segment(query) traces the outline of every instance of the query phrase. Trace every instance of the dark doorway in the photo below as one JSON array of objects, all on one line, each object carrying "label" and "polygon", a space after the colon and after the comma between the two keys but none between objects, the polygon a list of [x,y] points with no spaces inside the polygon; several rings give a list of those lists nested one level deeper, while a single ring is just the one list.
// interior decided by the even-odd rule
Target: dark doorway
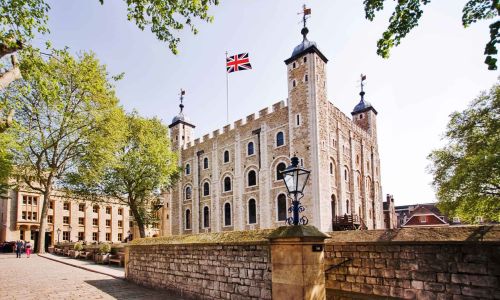
[{"label": "dark doorway", "polygon": [[48,252],[48,247],[51,246],[52,238],[52,233],[50,232],[46,232],[45,235],[45,251]]},{"label": "dark doorway", "polygon": [[34,252],[36,253],[38,249],[37,246],[38,248],[38,244],[39,232],[37,231],[31,231],[31,238],[33,239],[34,243],[34,245],[32,245],[33,249],[33,253]]}]

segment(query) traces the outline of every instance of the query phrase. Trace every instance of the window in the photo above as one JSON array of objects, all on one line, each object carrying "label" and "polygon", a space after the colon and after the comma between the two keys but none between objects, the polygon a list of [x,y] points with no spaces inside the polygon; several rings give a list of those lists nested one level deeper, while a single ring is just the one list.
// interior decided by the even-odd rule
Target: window
[{"label": "window", "polygon": [[278,147],[284,145],[284,136],[283,132],[278,132],[278,134],[276,136],[276,146]]},{"label": "window", "polygon": [[227,151],[224,151],[224,163],[228,163],[230,158],[229,155],[229,151],[225,150]]},{"label": "window", "polygon": [[299,126],[300,124],[300,116],[298,113],[296,116],[296,126]]},{"label": "window", "polygon": [[308,77],[307,73],[304,77],[304,81],[307,82],[308,82]]},{"label": "window", "polygon": [[66,241],[70,241],[70,232],[68,231],[63,231],[63,240]]},{"label": "window", "polygon": [[283,179],[283,175],[282,173],[286,168],[286,164],[282,162],[278,164],[276,168],[276,180],[281,180]]},{"label": "window", "polygon": [[69,210],[70,204],[69,202],[64,202],[63,205],[63,209],[65,210]]},{"label": "window", "polygon": [[33,220],[37,220],[37,212],[33,212]]},{"label": "window", "polygon": [[133,221],[129,221],[129,228],[132,228],[134,226]]},{"label": "window", "polygon": [[203,185],[203,196],[209,196],[210,194],[210,186],[208,182],[205,182]]},{"label": "window", "polygon": [[123,208],[119,208],[118,211],[118,215],[121,215],[119,216],[123,215]]},{"label": "window", "polygon": [[20,230],[20,239],[23,240],[24,240],[24,235],[25,237],[24,232],[25,234],[24,230]]},{"label": "window", "polygon": [[23,196],[22,201],[23,204],[27,204],[27,196]]},{"label": "window", "polygon": [[249,142],[247,146],[247,155],[250,156],[254,154],[254,144],[253,142]]},{"label": "window", "polygon": [[84,232],[78,232],[78,240],[81,241],[85,240],[84,236]]},{"label": "window", "polygon": [[93,211],[94,213],[98,213],[99,209],[99,206],[95,205],[94,207],[93,205]]},{"label": "window", "polygon": [[297,63],[293,62],[292,67],[294,70],[296,68],[296,64]]},{"label": "window", "polygon": [[32,201],[34,201],[31,203],[34,203],[32,204],[36,206],[37,204],[37,197],[33,197]]},{"label": "window", "polygon": [[336,198],[334,194],[332,194],[331,199],[331,206],[332,216],[335,217],[336,215]]},{"label": "window", "polygon": [[106,241],[111,241],[111,233],[106,233],[105,236]]},{"label": "window", "polygon": [[284,194],[280,194],[277,199],[277,207],[278,221],[286,221],[287,217],[287,208],[286,197]]},{"label": "window", "polygon": [[84,225],[84,218],[83,217],[79,217],[78,222],[79,225]]},{"label": "window", "polygon": [[49,209],[53,209],[54,207],[54,201],[50,201],[49,204]]},{"label": "window", "polygon": [[224,226],[231,226],[231,204],[229,203],[225,203],[224,208]]},{"label": "window", "polygon": [[48,216],[47,217],[47,222],[49,223],[53,223],[53,217],[54,216],[50,215]]},{"label": "window", "polygon": [[305,64],[307,61],[307,57],[304,57],[303,60]]},{"label": "window", "polygon": [[63,219],[63,224],[69,224],[70,222],[69,216],[64,216]]},{"label": "window", "polygon": [[123,227],[123,221],[122,220],[118,220],[118,227],[121,228]]},{"label": "window", "polygon": [[92,222],[93,226],[98,226],[98,219],[97,218],[93,218]]},{"label": "window", "polygon": [[98,233],[97,232],[93,232],[92,235],[92,239],[93,241],[97,241],[98,237]]},{"label": "window", "polygon": [[81,203],[79,205],[79,211],[83,212],[85,209],[85,204]]},{"label": "window", "polygon": [[118,233],[118,241],[122,241],[123,239],[123,234],[122,233]]},{"label": "window", "polygon": [[209,167],[209,160],[206,156],[203,161],[203,167],[204,169],[208,169]]},{"label": "window", "polygon": [[107,206],[109,207],[106,207],[106,214],[111,214],[111,207]]},{"label": "window", "polygon": [[32,213],[30,212],[28,212],[28,215],[27,219],[30,220],[32,219]]},{"label": "window", "polygon": [[344,171],[344,177],[345,181],[348,181],[348,172],[347,167]]},{"label": "window", "polygon": [[188,208],[185,212],[185,228],[186,230],[190,230],[191,228],[191,216],[190,211]]},{"label": "window", "polygon": [[295,87],[296,87],[296,82],[294,79],[292,82],[292,86]]},{"label": "window", "polygon": [[203,210],[203,227],[206,228],[210,227],[210,218],[209,207],[207,206],[205,206]]},{"label": "window", "polygon": [[190,186],[187,186],[185,190],[185,199],[187,200],[191,199],[192,195],[192,190]]},{"label": "window", "polygon": [[256,176],[256,172],[253,170],[252,170],[248,172],[248,186],[256,186],[257,184]]},{"label": "window", "polygon": [[224,192],[231,191],[231,178],[229,177],[225,177],[224,180]]},{"label": "window", "polygon": [[363,114],[360,114],[359,119],[362,119],[363,118]]},{"label": "window", "polygon": [[419,219],[420,223],[426,223],[427,221],[427,220],[426,216],[419,216]]},{"label": "window", "polygon": [[349,214],[349,201],[347,198],[346,203],[346,213]]},{"label": "window", "polygon": [[255,199],[250,199],[248,203],[248,223],[251,224],[255,224],[256,222],[256,203]]},{"label": "window", "polygon": [[106,226],[109,227],[111,226],[111,220],[110,219],[106,219],[105,222]]},{"label": "window", "polygon": [[23,211],[22,214],[22,219],[26,220],[27,216],[25,211]]},{"label": "window", "polygon": [[329,166],[330,168],[330,174],[333,175],[333,164],[331,161]]},{"label": "window", "polygon": [[190,175],[190,164],[186,164],[185,171],[186,175]]}]

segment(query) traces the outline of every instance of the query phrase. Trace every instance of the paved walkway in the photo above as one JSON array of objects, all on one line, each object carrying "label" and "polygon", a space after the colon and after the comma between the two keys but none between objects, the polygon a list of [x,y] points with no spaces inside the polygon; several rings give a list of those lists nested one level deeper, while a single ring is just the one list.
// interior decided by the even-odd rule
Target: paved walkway
[{"label": "paved walkway", "polygon": [[76,267],[86,270],[111,276],[112,277],[120,279],[125,279],[124,269],[123,267],[119,267],[115,265],[105,265],[97,264],[93,261],[87,260],[76,259],[64,256],[60,256],[52,254],[46,253],[38,256],[52,260]]},{"label": "paved walkway", "polygon": [[171,296],[165,292],[139,286],[121,279],[114,278],[103,274],[92,272],[34,255],[28,259],[25,255],[20,259],[10,254],[0,254],[0,299],[118,299],[163,299],[180,300],[180,298]]}]

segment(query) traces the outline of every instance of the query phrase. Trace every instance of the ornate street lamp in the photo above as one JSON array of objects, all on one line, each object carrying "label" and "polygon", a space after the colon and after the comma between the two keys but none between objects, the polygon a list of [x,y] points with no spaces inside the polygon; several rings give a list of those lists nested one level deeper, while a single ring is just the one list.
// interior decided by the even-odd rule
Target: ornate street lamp
[{"label": "ornate street lamp", "polygon": [[72,230],[72,226],[70,225],[68,226],[69,232],[69,241],[72,242],[71,235]]},{"label": "ornate street lamp", "polygon": [[303,168],[299,166],[299,159],[295,156],[291,158],[291,165],[281,172],[283,175],[283,179],[289,194],[290,198],[292,198],[292,205],[288,210],[294,214],[286,220],[289,225],[307,225],[308,221],[307,217],[303,216],[299,219],[299,213],[304,211],[306,209],[301,205],[300,200],[303,196],[303,191],[307,183],[310,173],[310,171]]},{"label": "ornate street lamp", "polygon": [[60,243],[60,237],[61,229],[59,228],[57,229],[58,241],[58,246]]}]

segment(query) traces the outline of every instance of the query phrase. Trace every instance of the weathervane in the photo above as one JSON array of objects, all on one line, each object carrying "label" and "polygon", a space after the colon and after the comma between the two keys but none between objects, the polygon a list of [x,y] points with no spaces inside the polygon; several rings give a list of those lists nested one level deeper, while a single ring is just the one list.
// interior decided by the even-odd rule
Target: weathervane
[{"label": "weathervane", "polygon": [[184,97],[185,93],[185,89],[184,91],[181,87],[180,92],[180,102],[181,102],[179,106],[180,108],[180,113],[182,113],[184,107],[183,102]]},{"label": "weathervane", "polygon": [[365,81],[367,76],[363,74],[361,74],[360,77],[361,79],[360,84],[361,90],[360,94],[363,101],[363,99],[365,94],[364,89],[364,81]]},{"label": "weathervane", "polygon": [[303,34],[303,39],[305,40],[307,39],[306,36],[308,32],[308,30],[306,26],[306,22],[309,17],[307,16],[311,15],[311,9],[306,7],[306,6],[304,3],[302,12],[297,13],[300,15],[302,14],[302,17],[303,27],[301,31],[302,36]]}]

